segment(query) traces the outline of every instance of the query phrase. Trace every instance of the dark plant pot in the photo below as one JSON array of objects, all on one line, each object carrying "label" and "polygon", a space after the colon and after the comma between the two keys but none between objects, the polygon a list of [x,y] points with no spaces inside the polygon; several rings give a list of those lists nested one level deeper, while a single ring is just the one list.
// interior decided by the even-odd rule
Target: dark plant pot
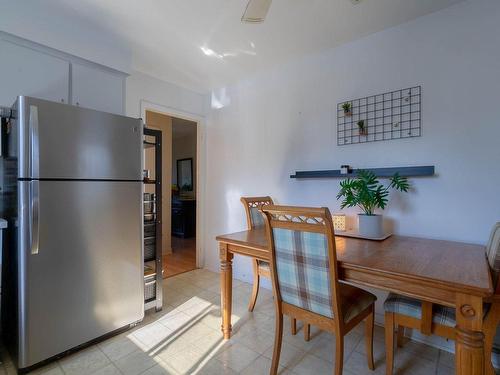
[{"label": "dark plant pot", "polygon": [[383,237],[384,233],[383,228],[383,215],[374,215],[358,214],[358,231],[360,235],[373,238],[379,238]]},{"label": "dark plant pot", "polygon": [[369,134],[368,133],[367,129],[361,129],[360,127],[359,131],[359,135],[365,136]]}]

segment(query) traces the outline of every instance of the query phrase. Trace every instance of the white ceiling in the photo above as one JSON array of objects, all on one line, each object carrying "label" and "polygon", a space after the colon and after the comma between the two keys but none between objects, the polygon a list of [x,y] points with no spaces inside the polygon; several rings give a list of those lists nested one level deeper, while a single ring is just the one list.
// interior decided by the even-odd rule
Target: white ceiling
[{"label": "white ceiling", "polygon": [[[90,27],[109,33],[113,38],[131,49],[133,68],[159,78],[202,91],[227,84],[254,72],[281,62],[326,49],[405,22],[454,4],[461,0],[363,0],[355,6],[350,0],[274,0],[264,24],[242,24],[240,19],[248,0],[44,0],[43,5],[55,19],[74,16],[87,21]],[[57,30],[62,34],[66,30]]]}]

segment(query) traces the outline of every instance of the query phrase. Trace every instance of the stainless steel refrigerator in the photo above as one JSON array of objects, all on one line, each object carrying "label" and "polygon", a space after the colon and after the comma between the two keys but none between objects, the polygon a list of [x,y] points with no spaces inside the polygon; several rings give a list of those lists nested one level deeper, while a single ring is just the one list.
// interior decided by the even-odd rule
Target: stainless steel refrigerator
[{"label": "stainless steel refrigerator", "polygon": [[4,339],[13,350],[19,369],[26,368],[139,321],[144,317],[142,168],[143,132],[141,120],[28,97],[20,96],[13,106],[14,119],[8,131],[8,146],[4,153],[4,211],[9,222],[8,243],[4,258],[2,315]]}]

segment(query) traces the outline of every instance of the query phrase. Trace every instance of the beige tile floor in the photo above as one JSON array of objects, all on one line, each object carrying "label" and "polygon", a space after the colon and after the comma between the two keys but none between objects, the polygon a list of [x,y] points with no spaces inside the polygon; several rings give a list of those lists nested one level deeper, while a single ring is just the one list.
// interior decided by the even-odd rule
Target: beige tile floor
[{"label": "beige tile floor", "polygon": [[[233,315],[234,337],[228,341],[223,340],[220,331],[220,295],[218,274],[203,270],[196,270],[164,280],[164,295],[165,307],[161,313],[148,312],[142,323],[129,331],[33,372],[33,374],[58,375],[62,374],[73,375],[118,375],[202,374],[213,375],[236,374],[247,374],[251,375],[268,374],[271,362],[274,331],[274,309],[271,291],[261,290],[254,313],[247,313],[247,305],[252,286],[235,280],[233,295]],[[334,341],[331,334],[314,330],[312,341],[304,342],[301,330],[297,336],[290,335],[288,319],[285,324],[280,373],[289,375],[332,374],[334,355]],[[454,356],[446,352],[414,342],[408,342],[396,355],[396,374],[454,374]],[[346,336],[344,375],[385,374],[384,333],[382,327],[376,327],[374,348],[376,369],[373,373],[367,368],[362,324]],[[0,368],[0,375],[16,373],[13,366],[4,355],[4,364]]]}]

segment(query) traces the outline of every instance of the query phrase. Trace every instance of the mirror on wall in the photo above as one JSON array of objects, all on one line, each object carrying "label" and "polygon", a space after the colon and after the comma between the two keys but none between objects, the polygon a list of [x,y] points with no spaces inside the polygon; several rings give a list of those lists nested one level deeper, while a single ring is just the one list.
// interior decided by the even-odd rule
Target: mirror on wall
[{"label": "mirror on wall", "polygon": [[181,192],[193,192],[193,167],[192,169],[193,162],[193,158],[187,158],[183,159],[177,159],[177,184]]}]

